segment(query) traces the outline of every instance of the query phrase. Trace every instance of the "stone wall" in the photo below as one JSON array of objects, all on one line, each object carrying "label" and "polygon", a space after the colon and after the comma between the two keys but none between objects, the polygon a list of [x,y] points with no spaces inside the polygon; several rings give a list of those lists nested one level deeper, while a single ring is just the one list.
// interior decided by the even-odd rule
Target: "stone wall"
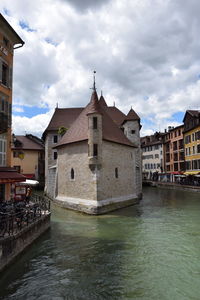
[{"label": "stone wall", "polygon": [[50,227],[50,214],[44,216],[40,219],[33,223],[28,226],[15,235],[6,237],[0,239],[0,272],[6,267],[27,247],[35,240],[44,232]]},{"label": "stone wall", "polygon": [[[86,199],[93,200],[97,200],[96,185],[96,174],[90,170],[88,162],[88,145],[87,140],[83,142],[75,143],[59,149],[58,162],[58,197],[68,197]],[[74,171],[74,179],[71,179],[71,169],[75,170]]]},{"label": "stone wall", "polygon": [[57,145],[53,141],[53,136],[56,135],[58,136],[58,141],[60,140],[60,136],[58,134],[56,130],[55,132],[51,131],[53,132],[48,132],[48,133],[45,140],[45,191],[48,196],[52,198],[55,196],[56,180],[56,175],[57,160],[54,160],[53,157],[53,152],[56,151],[58,150],[52,148]]},{"label": "stone wall", "polygon": [[138,121],[139,120],[133,120],[131,121],[127,121],[123,124],[124,132],[127,137],[137,148],[135,148],[135,175],[136,173],[135,180],[136,193],[141,199],[142,195],[142,157],[141,153],[140,136],[140,125]]},{"label": "stone wall", "polygon": [[[115,198],[123,196],[125,200],[128,195],[136,195],[135,178],[135,157],[134,148],[110,142],[103,141],[102,162],[102,168],[97,172],[98,184],[98,200],[102,200],[110,198]],[[118,178],[116,178],[115,170],[117,167]]]},{"label": "stone wall", "polygon": [[[87,140],[83,142],[76,143],[59,148],[58,163],[58,194],[55,200],[60,206],[93,214],[100,214],[136,203],[138,199],[136,183],[140,178],[136,179],[136,167],[135,148],[110,142],[103,141],[102,146],[102,163],[95,166],[89,164],[90,158],[88,155],[88,145]],[[71,178],[71,172],[72,168],[74,172],[74,179]],[[116,176],[116,167],[117,169],[118,176]]]}]

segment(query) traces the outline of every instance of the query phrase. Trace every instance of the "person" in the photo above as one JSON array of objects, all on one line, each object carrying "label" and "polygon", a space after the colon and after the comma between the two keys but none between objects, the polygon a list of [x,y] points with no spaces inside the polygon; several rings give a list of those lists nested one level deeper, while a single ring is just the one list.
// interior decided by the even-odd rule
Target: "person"
[{"label": "person", "polygon": [[27,188],[26,197],[26,202],[29,202],[31,194],[31,188],[29,187]]}]

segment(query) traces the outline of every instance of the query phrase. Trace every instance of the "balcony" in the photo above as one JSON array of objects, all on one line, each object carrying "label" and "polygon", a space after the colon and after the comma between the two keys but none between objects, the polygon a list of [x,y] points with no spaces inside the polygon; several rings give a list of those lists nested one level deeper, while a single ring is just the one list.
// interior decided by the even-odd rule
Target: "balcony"
[{"label": "balcony", "polygon": [[0,115],[0,134],[7,132],[7,131],[9,127],[9,122],[8,115],[4,114],[6,113],[1,112]]}]

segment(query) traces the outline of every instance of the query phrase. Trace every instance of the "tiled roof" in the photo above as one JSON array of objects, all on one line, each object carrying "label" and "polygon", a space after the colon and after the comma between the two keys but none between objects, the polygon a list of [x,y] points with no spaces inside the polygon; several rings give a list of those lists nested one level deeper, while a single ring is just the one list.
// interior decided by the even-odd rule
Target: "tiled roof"
[{"label": "tiled roof", "polygon": [[91,98],[91,100],[72,125],[62,138],[58,146],[76,142],[83,141],[88,139],[88,114],[93,113],[100,113],[102,116],[102,127],[103,139],[106,140],[121,144],[123,144],[134,147],[134,144],[130,142],[124,134],[119,128],[113,121],[107,112],[101,105],[97,100],[98,100],[97,96],[96,91],[93,91]]},{"label": "tiled roof", "polygon": [[131,108],[129,112],[126,117],[127,122],[129,120],[140,120],[139,116],[137,115],[135,111]]},{"label": "tiled roof", "polygon": [[103,96],[101,94],[99,101],[99,102],[103,107],[107,107],[107,104]]},{"label": "tiled roof", "polygon": [[52,117],[48,126],[42,136],[44,140],[47,133],[47,131],[54,131],[59,129],[59,127],[63,126],[68,129],[75,120],[80,114],[82,112],[83,108],[56,108],[54,113]]},{"label": "tiled roof", "polygon": [[105,109],[107,113],[114,122],[120,127],[124,120],[125,120],[126,116],[123,112],[120,111],[117,107],[113,106],[109,107],[105,108]]},{"label": "tiled roof", "polygon": [[184,124],[185,122],[186,117],[189,113],[192,117],[194,117],[198,118],[200,115],[200,111],[198,110],[186,110],[183,120]]},{"label": "tiled roof", "polygon": [[187,110],[186,112],[190,113],[192,116],[198,117],[200,115],[200,111],[198,110]]},{"label": "tiled roof", "polygon": [[18,140],[19,143],[17,147],[17,143],[12,148],[12,150],[22,149],[27,150],[44,150],[44,146],[41,145],[37,143],[25,136],[16,135],[15,137],[17,142]]}]

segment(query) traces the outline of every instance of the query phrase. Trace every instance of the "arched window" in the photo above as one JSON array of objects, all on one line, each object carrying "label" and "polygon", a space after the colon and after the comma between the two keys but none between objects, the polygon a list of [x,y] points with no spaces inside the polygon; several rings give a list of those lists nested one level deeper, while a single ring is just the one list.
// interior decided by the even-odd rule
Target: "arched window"
[{"label": "arched window", "polygon": [[115,178],[118,178],[118,168],[115,168]]},{"label": "arched window", "polygon": [[74,170],[75,169],[71,168],[71,179],[74,179],[75,175],[74,177],[75,173],[74,175]]}]

